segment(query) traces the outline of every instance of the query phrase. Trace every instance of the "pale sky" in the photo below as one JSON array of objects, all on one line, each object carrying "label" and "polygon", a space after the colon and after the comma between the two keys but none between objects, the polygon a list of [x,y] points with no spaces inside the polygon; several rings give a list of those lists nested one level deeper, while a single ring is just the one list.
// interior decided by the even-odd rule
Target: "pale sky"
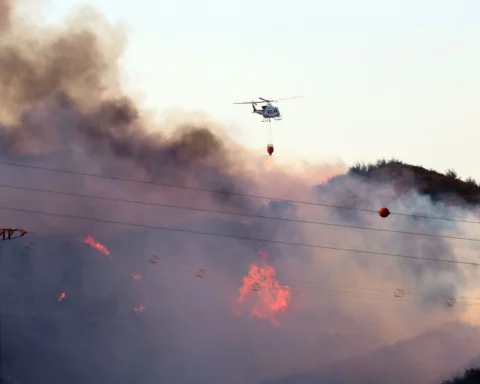
[{"label": "pale sky", "polygon": [[50,20],[55,22],[73,7],[84,4],[93,5],[113,21],[122,20],[130,26],[129,43],[125,58],[125,66],[128,76],[128,88],[143,94],[147,106],[159,111],[178,106],[188,109],[203,110],[222,122],[235,140],[246,146],[264,151],[267,143],[267,123],[261,123],[261,116],[251,114],[251,105],[233,106],[234,102],[263,98],[280,98],[301,95],[306,97],[279,103],[284,121],[272,123],[276,158],[282,161],[339,159],[349,163],[395,157],[407,162],[442,171],[454,167],[461,177],[473,176],[480,181],[479,155],[480,47],[480,1],[476,0],[324,0],[284,0],[242,1],[220,0],[131,1],[113,0],[50,0],[46,10]]}]

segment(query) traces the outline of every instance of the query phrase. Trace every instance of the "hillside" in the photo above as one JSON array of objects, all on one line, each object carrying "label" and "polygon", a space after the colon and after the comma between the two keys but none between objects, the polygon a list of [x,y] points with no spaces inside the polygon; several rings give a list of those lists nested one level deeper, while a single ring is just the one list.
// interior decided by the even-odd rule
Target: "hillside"
[{"label": "hillside", "polygon": [[[357,163],[349,169],[348,174],[359,177],[370,182],[387,182],[392,183],[398,193],[407,193],[414,190],[421,194],[430,196],[433,201],[437,201],[441,200],[453,204],[465,203],[473,205],[480,203],[480,185],[472,178],[460,179],[454,170],[448,170],[444,174],[434,170],[429,170],[420,166],[416,166],[404,163],[398,160],[394,159],[387,161],[383,159],[373,163]],[[463,375],[458,375],[449,380],[445,380],[442,384],[480,384],[480,367],[465,370]]]},{"label": "hillside", "polygon": [[293,374],[276,381],[267,382],[270,384],[312,384],[316,383],[335,384],[358,384],[377,383],[400,384],[408,383],[415,384],[430,384],[434,383],[451,384],[480,384],[480,381],[451,381],[441,382],[446,378],[451,377],[454,372],[461,370],[471,362],[471,357],[477,355],[480,336],[476,328],[458,323],[451,323],[408,339],[362,354],[336,362],[313,372]]},{"label": "hillside", "polygon": [[[110,237],[104,241],[116,262],[70,236],[44,235],[35,238],[36,252],[29,251],[19,241],[0,251],[2,295],[4,368],[6,383],[34,382],[40,377],[47,383],[153,382],[157,380],[182,383],[197,382],[225,382],[225,377],[237,377],[237,382],[261,383],[258,378],[265,376],[259,367],[279,366],[282,360],[282,373],[301,372],[270,383],[281,384],[305,383],[345,384],[354,383],[467,384],[478,383],[470,371],[464,376],[441,382],[465,368],[478,353],[478,332],[465,333],[455,327],[417,336],[387,347],[362,329],[354,316],[339,305],[338,313],[327,306],[324,312],[303,314],[286,321],[281,333],[267,322],[233,316],[230,312],[230,287],[236,295],[237,285],[200,285],[197,277],[187,278],[188,270],[170,268],[167,263],[154,266],[146,262],[148,256],[154,254],[174,256],[194,267],[223,271],[226,279],[233,281],[256,256],[257,249],[248,244],[252,252],[239,242],[229,242],[224,249],[213,238],[203,239],[201,248],[194,242],[192,248],[174,233],[131,229],[128,236]],[[348,174],[329,180],[335,189],[338,180],[341,199],[347,187],[362,184],[354,181],[345,187],[340,184],[353,175],[370,183],[390,181],[401,192],[416,191],[442,200],[446,194],[473,203],[468,197],[480,195],[480,189],[474,181],[463,181],[455,177],[392,160],[352,167]],[[189,228],[214,232],[230,231],[235,234],[268,238],[275,235],[278,223],[268,224],[259,221],[252,224],[217,218],[196,218],[188,222]],[[281,216],[289,213],[290,205],[271,201],[260,213],[267,216]],[[131,309],[153,291],[146,313],[137,316]],[[348,334],[331,332],[332,323],[349,330]],[[68,291],[67,299],[59,305],[57,298],[60,291]],[[281,260],[282,252],[269,254],[269,262]],[[130,278],[133,272],[146,276],[142,283]],[[209,300],[219,291],[227,292],[224,298]],[[423,188],[429,176],[432,188]],[[211,371],[212,360],[221,368]],[[369,195],[359,187],[358,196]],[[302,251],[298,250],[295,256],[304,259]],[[182,368],[190,364],[195,368],[189,371]],[[443,195],[434,192],[443,188]],[[414,382],[417,377],[426,380]]]},{"label": "hillside", "polygon": [[371,164],[357,163],[349,169],[348,174],[372,182],[382,183],[387,182],[392,184],[398,193],[407,193],[414,190],[421,194],[429,195],[433,201],[441,200],[448,204],[454,205],[459,204],[466,203],[474,205],[480,203],[480,186],[472,177],[462,181],[452,169],[443,174],[434,170],[429,170],[422,167],[407,164],[395,159],[387,161],[383,159]]},{"label": "hillside", "polygon": [[[437,344],[443,339],[434,333],[423,335],[413,339],[404,341],[394,346],[378,350],[350,360],[341,361],[328,367],[312,373],[298,373],[274,382],[275,384],[312,383],[317,382],[331,383],[390,382],[413,382],[414,379],[423,378],[422,383],[455,384],[480,384],[480,367],[468,370],[462,375],[452,376],[456,371],[460,372],[464,370],[472,354],[476,352],[475,343],[467,337],[458,339],[452,336],[456,332],[447,332],[442,346]],[[392,186],[397,197],[415,192],[427,196],[434,202],[441,202],[447,205],[476,205],[480,203],[480,186],[473,178],[461,179],[454,170],[448,170],[444,173],[405,163],[395,159],[390,160],[379,160],[373,164],[358,163],[351,167],[346,174],[334,177],[325,184],[318,186],[318,190],[325,198],[333,194],[339,197],[338,205],[353,206],[369,206],[368,198],[370,194],[380,196]],[[415,352],[432,345],[438,345],[433,350],[424,354],[424,364],[419,365]],[[351,183],[351,177],[368,183],[358,188],[358,184]],[[457,345],[456,355],[451,355],[452,345]],[[436,365],[435,361],[445,361],[441,368]],[[362,375],[364,381],[359,380]],[[436,375],[441,372],[440,378]]]}]

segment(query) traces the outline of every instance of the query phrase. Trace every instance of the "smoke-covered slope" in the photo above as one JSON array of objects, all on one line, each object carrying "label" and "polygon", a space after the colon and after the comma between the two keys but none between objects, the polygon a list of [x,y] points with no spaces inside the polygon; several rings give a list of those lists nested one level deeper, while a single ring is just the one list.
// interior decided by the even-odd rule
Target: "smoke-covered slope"
[{"label": "smoke-covered slope", "polygon": [[349,174],[354,175],[368,181],[378,183],[392,183],[398,193],[407,193],[413,191],[428,196],[434,201],[441,201],[451,204],[461,204],[463,203],[476,204],[480,203],[480,187],[474,179],[470,178],[465,180],[461,180],[453,169],[447,170],[444,174],[434,170],[428,170],[420,166],[416,166],[404,163],[394,159],[389,161],[380,160],[373,164],[357,164],[350,168]]},{"label": "smoke-covered slope", "polygon": [[[459,324],[448,324],[437,329],[425,333],[408,340],[402,341],[352,359],[336,363],[318,372],[313,373],[293,375],[270,383],[281,384],[308,384],[312,383],[339,384],[389,383],[394,384],[410,383],[415,384],[429,384],[440,383],[445,377],[461,367],[466,366],[477,352],[480,339],[479,329]],[[442,364],[438,364],[440,360]]]}]

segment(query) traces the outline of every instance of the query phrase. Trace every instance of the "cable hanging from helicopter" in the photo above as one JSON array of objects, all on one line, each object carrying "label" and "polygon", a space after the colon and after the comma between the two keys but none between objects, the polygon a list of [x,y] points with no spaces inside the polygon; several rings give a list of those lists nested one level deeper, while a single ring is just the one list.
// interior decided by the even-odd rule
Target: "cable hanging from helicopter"
[{"label": "cable hanging from helicopter", "polygon": [[[268,137],[269,144],[267,144],[267,152],[270,156],[274,153],[273,137],[271,127],[271,119],[277,120],[282,120],[282,116],[278,107],[272,104],[279,101],[284,100],[292,99],[301,97],[303,96],[294,96],[296,97],[285,98],[273,100],[269,100],[261,97],[259,97],[260,101],[243,102],[233,103],[236,104],[252,104],[253,109],[252,113],[261,115],[263,118],[262,122],[269,122]],[[256,106],[258,104],[266,104],[261,106],[261,109],[257,109]]]},{"label": "cable hanging from helicopter", "polygon": [[267,152],[270,157],[272,155],[274,151],[273,140],[273,135],[271,125],[271,121],[269,121],[268,124],[269,124],[268,128],[267,137],[267,142],[270,144],[267,144]]}]

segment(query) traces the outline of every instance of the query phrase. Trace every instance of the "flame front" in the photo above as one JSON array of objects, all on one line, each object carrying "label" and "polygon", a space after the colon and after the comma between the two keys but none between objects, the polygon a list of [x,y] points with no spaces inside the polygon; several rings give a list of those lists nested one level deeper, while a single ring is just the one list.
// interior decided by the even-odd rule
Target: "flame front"
[{"label": "flame front", "polygon": [[133,279],[138,280],[142,279],[144,277],[140,274],[133,273],[132,275]]},{"label": "flame front", "polygon": [[66,293],[64,292],[62,292],[59,297],[58,300],[59,302],[66,298]]},{"label": "flame front", "polygon": [[265,262],[263,266],[254,263],[250,265],[249,274],[242,279],[242,286],[239,290],[239,294],[238,301],[241,303],[245,301],[248,294],[255,295],[254,305],[250,315],[263,318],[267,318],[273,325],[280,325],[276,318],[277,313],[286,311],[290,303],[291,295],[290,288],[280,285],[276,278],[276,270]]},{"label": "flame front", "polygon": [[92,236],[88,236],[84,239],[84,243],[85,243],[95,248],[106,255],[111,257],[110,255],[110,251],[103,245],[95,240]]}]

